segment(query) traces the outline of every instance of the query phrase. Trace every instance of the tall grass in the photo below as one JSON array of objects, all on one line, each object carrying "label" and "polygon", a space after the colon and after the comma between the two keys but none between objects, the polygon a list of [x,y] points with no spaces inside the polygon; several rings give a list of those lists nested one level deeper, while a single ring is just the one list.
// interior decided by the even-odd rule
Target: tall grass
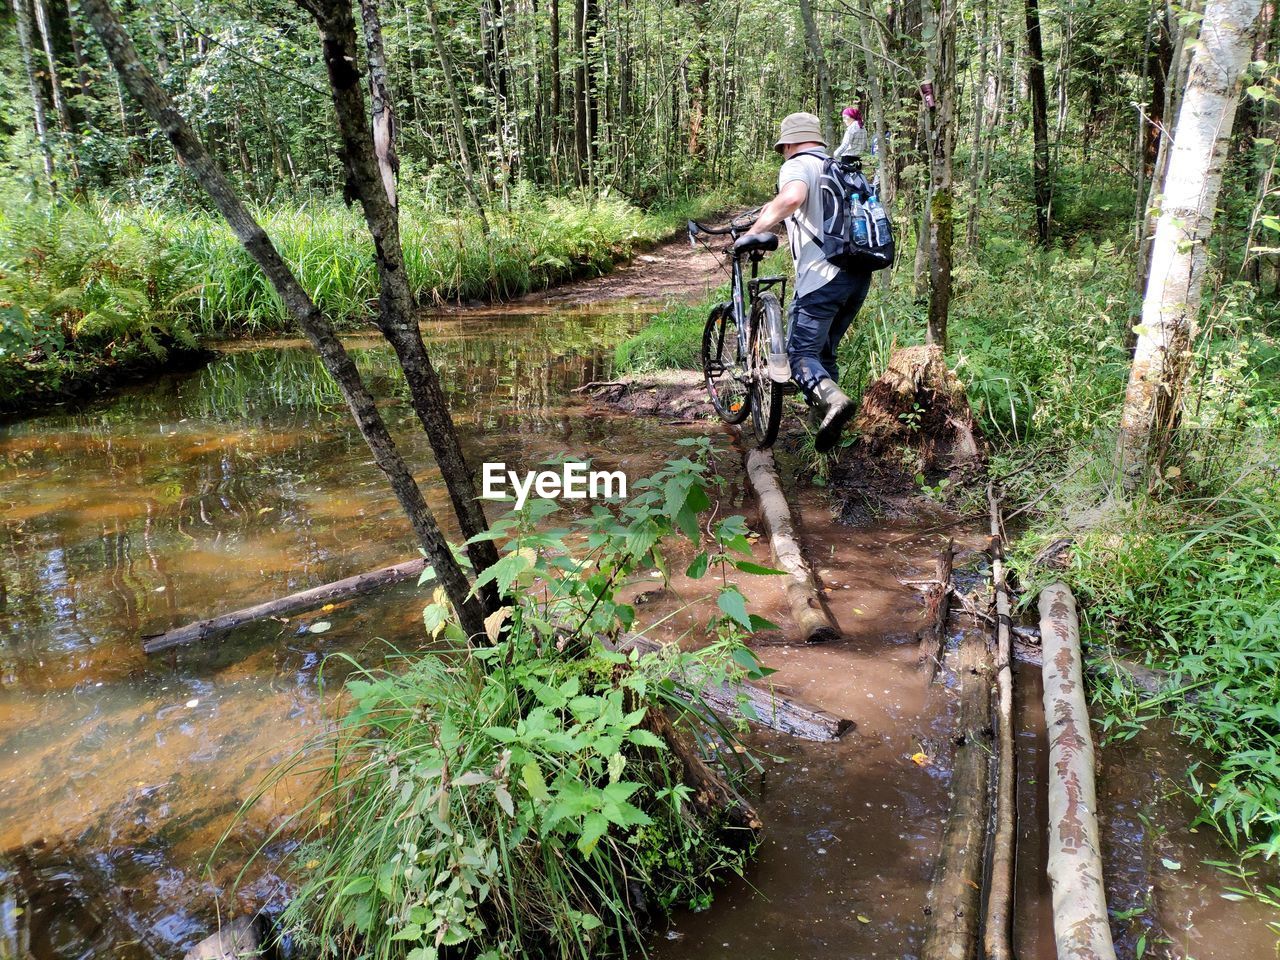
[{"label": "tall grass", "polygon": [[[194,346],[197,339],[292,330],[294,325],[269,283],[221,220],[205,211],[119,206],[101,202],[64,199],[52,204],[0,196],[0,407],[21,407],[25,395],[57,390],[67,378],[90,379],[107,364],[162,358],[170,345]],[[402,212],[402,235],[407,273],[413,293],[423,302],[507,298],[578,275],[601,273],[642,246],[662,238],[686,219],[733,205],[726,194],[710,193],[647,213],[616,197],[541,198],[526,191],[509,210],[489,212],[487,234],[478,218],[407,206]],[[372,245],[359,210],[329,203],[277,203],[256,213],[303,286],[338,327],[355,327],[370,319],[379,286]]]}]

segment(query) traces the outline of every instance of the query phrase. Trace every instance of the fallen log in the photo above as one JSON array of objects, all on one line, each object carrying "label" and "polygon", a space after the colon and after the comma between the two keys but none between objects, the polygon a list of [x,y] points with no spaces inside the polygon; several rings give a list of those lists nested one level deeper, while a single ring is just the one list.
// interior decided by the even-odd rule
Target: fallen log
[{"label": "fallen log", "polygon": [[758,499],[762,516],[769,533],[772,552],[775,562],[787,575],[785,593],[799,634],[806,643],[817,643],[839,638],[840,630],[822,600],[812,572],[802,554],[789,507],[781,489],[771,451],[754,449],[746,455],[746,467],[748,479]]},{"label": "fallen log", "polygon": [[1116,960],[1108,919],[1101,862],[1094,771],[1094,758],[1079,647],[1079,628],[1075,601],[1069,589],[1062,583],[1052,583],[1041,592],[1039,602],[1043,656],[1044,708],[1049,744],[1049,826],[1047,863],[1052,895],[1055,938],[1059,960]]},{"label": "fallen log", "polygon": [[426,565],[425,560],[421,558],[367,572],[208,619],[202,620],[156,635],[144,636],[143,651],[148,654],[209,639],[252,621],[283,616],[301,610],[311,609],[420,576]]},{"label": "fallen log", "polygon": [[946,626],[949,614],[952,591],[951,583],[954,558],[954,541],[950,539],[937,558],[935,565],[935,578],[930,583],[926,596],[927,608],[931,616],[931,623],[918,633],[920,652],[918,668],[926,677],[926,682],[932,682],[940,665],[946,634]]},{"label": "fallen log", "polygon": [[951,785],[951,804],[926,909],[926,930],[920,960],[967,960],[977,956],[988,803],[991,680],[990,659],[985,638],[977,629],[965,630],[957,655],[957,673],[960,683],[960,699]]},{"label": "fallen log", "polygon": [[990,483],[987,490],[991,538],[992,578],[996,620],[996,648],[995,661],[996,683],[995,742],[996,790],[992,847],[984,936],[985,953],[988,960],[1012,960],[1012,916],[1014,881],[1014,867],[1016,758],[1014,751],[1013,718],[1011,608],[1005,575],[1003,526],[998,502]]},{"label": "fallen log", "polygon": [[[825,742],[836,740],[853,727],[853,721],[839,717],[773,687],[766,687],[749,682],[733,683],[700,683],[694,677],[689,689],[697,689],[699,699],[716,712],[734,719],[745,718],[760,725],[807,740]],[[664,645],[648,638],[629,636],[615,647],[620,650],[636,650],[643,654],[661,649]],[[743,713],[744,700],[751,713]]]}]

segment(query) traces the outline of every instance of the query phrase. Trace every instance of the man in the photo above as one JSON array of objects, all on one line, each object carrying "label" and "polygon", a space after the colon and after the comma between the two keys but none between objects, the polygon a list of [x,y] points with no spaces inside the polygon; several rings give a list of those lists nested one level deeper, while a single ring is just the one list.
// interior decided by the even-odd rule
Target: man
[{"label": "man", "polygon": [[775,149],[784,156],[776,197],[763,207],[749,234],[765,233],[784,220],[796,272],[788,345],[792,375],[811,407],[810,425],[816,427],[815,449],[824,454],[835,447],[846,424],[856,411],[855,403],[839,388],[836,356],[839,343],[864,302],[870,285],[871,270],[848,271],[840,269],[823,257],[821,242],[823,230],[822,203],[819,186],[826,149],[817,116],[801,112],[784,117]]}]

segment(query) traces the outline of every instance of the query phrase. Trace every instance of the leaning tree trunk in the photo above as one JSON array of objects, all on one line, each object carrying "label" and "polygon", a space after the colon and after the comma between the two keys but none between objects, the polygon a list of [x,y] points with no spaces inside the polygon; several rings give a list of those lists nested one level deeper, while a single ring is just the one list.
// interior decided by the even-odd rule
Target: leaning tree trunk
[{"label": "leaning tree trunk", "polygon": [[82,0],[82,6],[122,81],[174,147],[185,168],[197,179],[248,253],[253,257],[340,387],[362,435],[393,490],[468,635],[484,637],[484,611],[478,599],[470,596],[470,583],[451,552],[422,493],[390,435],[373,398],[329,322],[297,280],[262,227],[253,218],[203,144],[140,59],[138,52],[107,0]]},{"label": "leaning tree trunk", "polygon": [[1047,245],[1050,234],[1050,211],[1051,195],[1046,91],[1043,48],[1038,0],[1025,0],[1028,83],[1031,95],[1033,130],[1033,173],[1037,239],[1041,245]]},{"label": "leaning tree trunk", "polygon": [[[952,291],[953,210],[954,196],[952,172],[952,159],[955,137],[955,23],[957,15],[953,0],[938,0],[933,28],[934,40],[930,55],[936,102],[931,120],[929,141],[930,181],[928,226],[929,264],[929,299],[926,343],[946,347],[948,314]],[[925,8],[933,14],[933,0],[926,0]]]},{"label": "leaning tree trunk", "polygon": [[814,15],[810,0],[798,0],[809,54],[813,62],[816,76],[818,92],[818,111],[822,132],[830,150],[834,150],[836,146],[834,119],[835,109],[831,91],[829,73]]},{"label": "leaning tree trunk", "polygon": [[[385,190],[368,123],[358,65],[358,45],[352,8],[347,0],[301,0],[319,28],[342,145],[348,192],[360,201],[373,242],[380,281],[377,321],[380,330],[395,351],[408,384],[411,404],[430,443],[461,528],[473,568],[478,574],[498,561],[493,539],[472,540],[489,528],[437,374],[423,342],[400,240],[398,215]],[[489,586],[482,590],[483,605],[489,613],[498,608],[497,587]]]},{"label": "leaning tree trunk", "polygon": [[43,94],[35,68],[32,42],[30,12],[26,0],[11,0],[16,22],[16,31],[20,54],[32,102],[34,124],[38,143],[41,153],[47,181],[51,191],[56,191],[55,168],[52,148],[50,142]]},{"label": "leaning tree trunk", "polygon": [[1206,7],[1198,44],[1194,50],[1163,186],[1163,201],[1152,247],[1150,272],[1143,304],[1142,319],[1121,417],[1119,457],[1124,487],[1131,492],[1145,475],[1148,466],[1162,462],[1179,413],[1208,256],[1207,245],[1210,237],[1245,66],[1248,61],[1263,0],[1210,0]]}]

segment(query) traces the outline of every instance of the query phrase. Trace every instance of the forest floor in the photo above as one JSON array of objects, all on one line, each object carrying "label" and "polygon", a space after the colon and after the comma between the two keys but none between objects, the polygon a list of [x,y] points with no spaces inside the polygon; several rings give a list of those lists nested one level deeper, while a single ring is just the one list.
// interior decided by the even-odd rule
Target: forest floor
[{"label": "forest floor", "polygon": [[[842,637],[819,646],[796,642],[778,578],[737,576],[752,611],[782,626],[751,639],[777,687],[856,724],[832,750],[796,747],[801,768],[760,798],[768,838],[746,883],[771,900],[767,921],[744,923],[741,905],[678,918],[668,938],[680,944],[657,956],[694,956],[729,944],[735,956],[757,957],[773,949],[797,953],[838,942],[845,955],[915,952],[947,809],[956,704],[954,672],[946,661],[933,685],[918,671],[917,631],[927,619],[922,592],[939,549],[954,537],[958,588],[981,606],[987,573],[985,526],[948,510],[908,473],[846,449],[821,484],[798,399],[789,399],[775,453],[802,546]],[[1224,910],[1232,880],[1211,864],[1231,857],[1209,832],[1195,829],[1196,807],[1179,787],[1186,750],[1161,726],[1131,741],[1099,746],[1099,812],[1113,931],[1120,956],[1225,957],[1271,949],[1270,910],[1257,901]],[[1018,850],[1015,950],[1025,958],[1053,955],[1050,896],[1043,863],[1047,810],[1039,669],[1023,663],[1017,678]],[[764,530],[740,462],[743,441],[729,439],[704,402],[698,372],[659,369],[619,377],[593,392],[597,415],[652,417],[718,438],[717,470],[724,481],[718,513],[743,513],[754,530]],[[591,306],[626,299],[698,302],[724,280],[713,255],[672,241],[608,276],[561,287],[526,302]],[[658,624],[661,635],[697,645],[712,602],[690,602],[699,586],[676,573],[668,589],[638,594],[639,623]],[[987,630],[976,618],[954,610],[946,646],[952,651],[964,632]],[[774,566],[764,534],[755,544],[759,564]],[[759,895],[742,889],[729,892],[730,900]],[[768,739],[768,750],[789,750]]]}]

